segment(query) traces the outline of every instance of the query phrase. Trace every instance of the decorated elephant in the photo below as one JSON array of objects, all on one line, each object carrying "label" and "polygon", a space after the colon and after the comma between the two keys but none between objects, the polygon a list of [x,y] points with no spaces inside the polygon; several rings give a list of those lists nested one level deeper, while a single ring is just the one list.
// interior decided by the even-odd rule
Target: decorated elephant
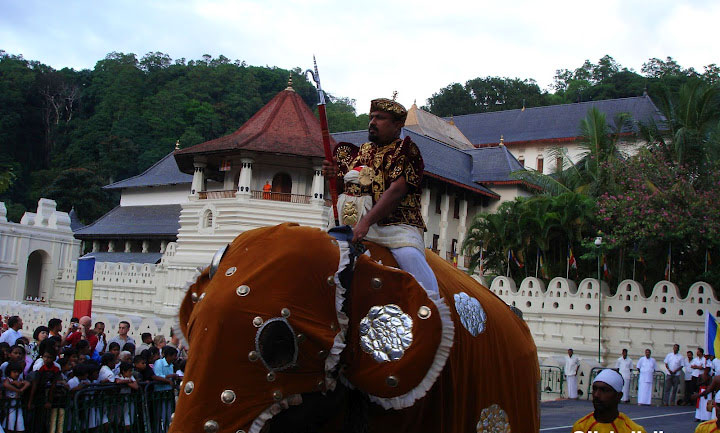
[{"label": "decorated elephant", "polygon": [[212,263],[191,282],[180,308],[178,329],[189,345],[189,354],[170,433],[351,432],[434,432],[441,433],[502,432],[531,433],[539,430],[538,380],[539,370],[535,345],[525,322],[489,290],[430,251],[425,255],[439,282],[440,293],[428,292],[409,274],[397,268],[390,251],[373,244],[365,244],[365,252],[347,241],[352,237],[343,229],[331,232],[290,224],[246,231],[214,256]]}]

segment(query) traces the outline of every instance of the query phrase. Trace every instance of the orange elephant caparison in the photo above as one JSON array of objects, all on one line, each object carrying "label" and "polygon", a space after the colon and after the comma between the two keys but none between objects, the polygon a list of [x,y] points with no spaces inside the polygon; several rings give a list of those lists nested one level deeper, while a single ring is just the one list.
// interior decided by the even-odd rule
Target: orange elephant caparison
[{"label": "orange elephant caparison", "polygon": [[424,432],[443,433],[500,432],[530,433],[539,431],[537,388],[539,373],[536,348],[526,323],[490,291],[428,250],[426,257],[437,277],[440,293],[426,292],[411,275],[399,269],[388,250],[370,243],[364,255],[356,252],[341,233],[333,235],[318,229],[289,224],[250,230],[238,236],[190,285],[179,311],[179,330],[191,348],[177,405],[170,428],[171,433],[350,432]]}]

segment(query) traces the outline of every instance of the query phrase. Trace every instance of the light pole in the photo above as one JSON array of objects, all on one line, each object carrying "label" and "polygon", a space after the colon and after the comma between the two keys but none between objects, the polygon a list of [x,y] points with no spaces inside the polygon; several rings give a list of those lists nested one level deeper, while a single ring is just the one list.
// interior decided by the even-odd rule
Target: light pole
[{"label": "light pole", "polygon": [[594,244],[597,248],[597,269],[598,291],[598,363],[601,364],[601,311],[602,313],[601,300],[602,295],[601,286],[601,277],[600,254],[602,242],[602,237],[599,236],[595,238]]}]

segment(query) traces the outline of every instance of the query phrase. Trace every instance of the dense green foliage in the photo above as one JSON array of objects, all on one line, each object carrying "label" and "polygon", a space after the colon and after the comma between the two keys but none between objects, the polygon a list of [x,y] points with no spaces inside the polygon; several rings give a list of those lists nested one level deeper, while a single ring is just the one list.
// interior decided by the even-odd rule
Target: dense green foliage
[{"label": "dense green foliage", "polygon": [[675,91],[690,78],[697,77],[711,85],[720,79],[720,67],[714,64],[706,66],[701,74],[692,68],[684,69],[671,58],[664,60],[654,58],[643,64],[641,74],[623,67],[607,54],[595,64],[586,59],[583,65],[573,70],[565,69],[557,69],[552,87],[548,90],[542,90],[533,79],[490,77],[470,79],[463,85],[453,82],[428,98],[427,106],[423,108],[439,116],[445,116],[505,110],[559,104],[638,96],[642,95],[645,90],[655,100],[665,97],[668,92]]},{"label": "dense green foliage", "polygon": [[[677,74],[686,74],[685,79],[675,76],[670,81],[678,84],[676,88],[668,88],[657,101],[667,121],[661,125],[641,125],[638,135],[629,138],[619,133],[630,118],[615,120],[619,130],[610,130],[603,114],[592,108],[579,126],[584,136],[581,156],[572,162],[563,149],[555,149],[555,154],[563,156],[564,168],[549,176],[534,172],[517,172],[516,176],[545,187],[542,195],[502,204],[497,215],[481,214],[472,222],[464,247],[473,256],[473,266],[480,266],[480,250],[484,247],[483,266],[492,274],[506,274],[509,265],[512,276],[518,280],[534,274],[536,257],[541,254],[545,257],[547,276],[563,275],[566,271],[568,248],[572,248],[578,260],[578,273],[570,272],[570,276],[595,276],[598,256],[602,254],[607,267],[602,276],[612,287],[622,280],[634,276],[650,291],[655,282],[666,278],[666,267],[670,256],[670,279],[685,292],[693,281],[703,280],[720,289],[720,163],[720,88],[716,80],[695,76],[676,67]],[[634,156],[622,155],[618,145],[620,139],[639,140],[644,144]],[[604,239],[599,249],[592,241],[599,235]],[[507,259],[510,248],[519,261]],[[525,262],[523,269],[516,264]]]},{"label": "dense green foliage", "polygon": [[[91,70],[54,69],[36,61],[31,61],[0,51],[0,200],[7,203],[10,219],[18,221],[25,209],[33,209],[41,196],[56,199],[59,210],[68,211],[74,206],[82,221],[90,222],[113,207],[118,198],[101,189],[102,185],[138,174],[172,150],[177,140],[186,147],[232,133],[288,84],[288,78],[292,75],[294,88],[308,105],[315,108],[317,93],[298,68],[291,71],[270,67],[257,67],[223,57],[213,58],[207,55],[198,60],[173,59],[160,52],[149,53],[139,59],[134,54],[110,53]],[[367,116],[356,116],[352,100],[330,96],[327,109],[331,131],[357,130],[367,127]]]}]

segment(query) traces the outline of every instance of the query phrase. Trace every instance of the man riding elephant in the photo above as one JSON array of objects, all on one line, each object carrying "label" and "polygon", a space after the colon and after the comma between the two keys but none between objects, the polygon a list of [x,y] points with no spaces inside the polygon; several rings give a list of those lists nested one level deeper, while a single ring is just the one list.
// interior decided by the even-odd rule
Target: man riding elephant
[{"label": "man riding elephant", "polygon": [[380,98],[371,101],[368,131],[368,142],[358,147],[348,143],[339,143],[334,152],[335,162],[324,161],[323,165],[325,176],[338,183],[338,191],[342,192],[338,202],[340,223],[353,226],[353,241],[368,240],[389,248],[401,268],[411,274],[427,289],[437,292],[438,288],[437,281],[426,261],[423,235],[425,228],[421,210],[421,183],[424,167],[422,156],[416,145],[407,136],[403,141],[399,137],[407,115],[406,109],[394,100]]},{"label": "man riding elephant", "polygon": [[408,273],[399,269],[389,249],[366,241],[367,252],[356,251],[351,232],[340,230],[325,231],[289,224],[246,231],[215,255],[211,265],[191,281],[180,309],[178,334],[186,337],[190,350],[170,431],[174,433],[204,432],[209,433],[376,432],[383,433],[422,432],[445,433],[490,432],[536,432],[540,429],[537,390],[539,373],[536,349],[527,325],[498,297],[436,255],[428,252],[427,260],[439,283],[438,291],[427,290]]}]

